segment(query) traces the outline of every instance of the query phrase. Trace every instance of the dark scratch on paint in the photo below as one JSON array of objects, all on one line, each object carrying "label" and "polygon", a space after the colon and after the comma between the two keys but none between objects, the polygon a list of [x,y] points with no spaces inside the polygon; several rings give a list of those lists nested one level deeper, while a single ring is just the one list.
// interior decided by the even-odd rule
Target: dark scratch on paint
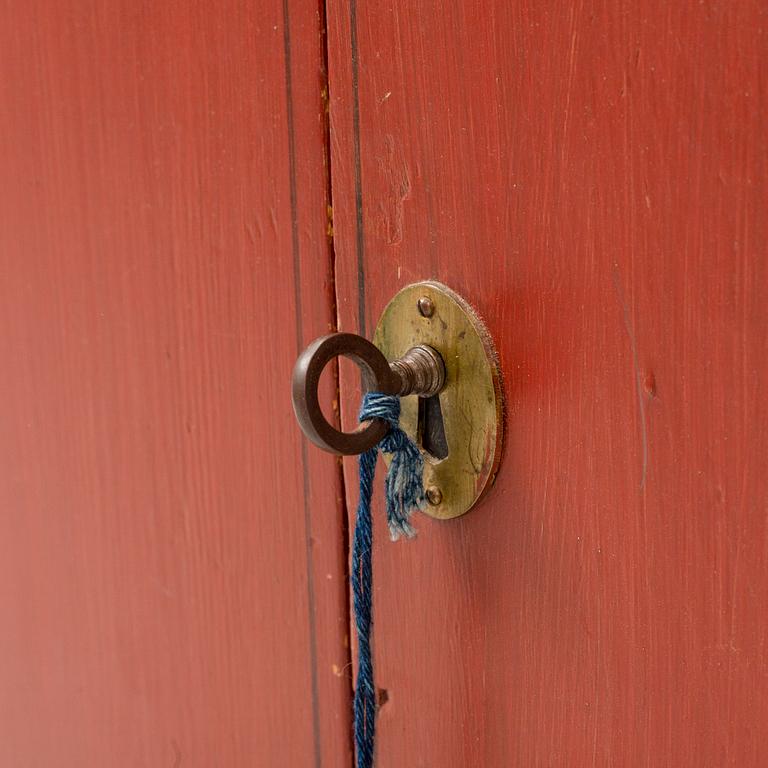
[{"label": "dark scratch on paint", "polygon": [[648,463],[648,442],[644,393],[643,378],[641,373],[635,335],[630,317],[629,310],[620,280],[617,267],[615,266],[612,277],[619,304],[621,308],[624,326],[630,342],[637,395],[639,416],[641,429],[642,455],[642,462],[641,479],[639,488],[642,492],[645,487]]}]

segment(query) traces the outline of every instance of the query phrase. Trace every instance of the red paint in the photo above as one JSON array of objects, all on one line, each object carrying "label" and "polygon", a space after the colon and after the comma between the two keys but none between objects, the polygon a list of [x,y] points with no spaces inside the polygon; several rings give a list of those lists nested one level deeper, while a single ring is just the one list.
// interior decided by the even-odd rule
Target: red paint
[{"label": "red paint", "polygon": [[[337,464],[334,457],[308,450],[305,486],[300,435],[293,422],[288,382],[299,344],[295,320],[293,250],[299,248],[303,343],[332,324],[330,262],[326,233],[326,184],[320,23],[316,8],[291,3],[292,98],[296,159],[296,244],[293,240],[282,3],[278,2],[170,3],[68,0],[6,4],[0,35],[0,360],[0,765],[69,768],[92,766],[301,766],[349,764],[346,590]],[[314,589],[314,638],[311,629],[308,582]],[[305,529],[304,500],[311,499],[311,530]],[[313,725],[312,643],[317,687]]]},{"label": "red paint", "polygon": [[[378,766],[761,766],[768,707],[768,524],[766,516],[768,436],[768,337],[766,84],[760,68],[766,55],[764,8],[757,2],[568,6],[552,3],[329,3],[332,148],[338,305],[342,330],[359,329],[359,267],[364,271],[363,315],[367,332],[399,285],[437,277],[476,304],[496,340],[503,365],[508,419],[506,450],[496,485],[484,505],[460,521],[441,523],[421,517],[416,542],[391,544],[379,514],[375,558],[375,645],[378,685],[389,693],[379,719]],[[354,379],[341,381],[348,426],[356,410]],[[355,136],[355,61],[359,88],[359,134]],[[356,220],[356,193],[362,198],[362,230]]]},{"label": "red paint", "polygon": [[[391,544],[377,516],[375,642],[380,702],[378,766],[759,766],[768,705],[767,408],[766,111],[764,10],[758,2],[590,7],[535,3],[352,3],[328,4],[336,297],[341,328],[370,330],[398,286],[430,276],[446,282],[476,304],[497,342],[505,377],[508,440],[496,485],[484,505],[460,521],[440,523],[421,517],[416,542]],[[281,2],[31,2],[8,5],[0,38],[0,468],[0,766],[349,766],[349,681],[341,492],[335,459],[303,445],[289,403],[289,373],[299,347],[334,325],[331,262],[326,235],[327,178],[321,25],[319,9],[289,2],[288,35]],[[355,377],[342,377],[347,424],[356,410]]]}]

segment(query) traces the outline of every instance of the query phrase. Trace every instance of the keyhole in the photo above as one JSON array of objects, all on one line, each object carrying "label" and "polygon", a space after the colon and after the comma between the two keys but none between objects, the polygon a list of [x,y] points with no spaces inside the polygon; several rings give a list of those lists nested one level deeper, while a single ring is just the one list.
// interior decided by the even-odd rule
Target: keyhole
[{"label": "keyhole", "polygon": [[439,394],[419,399],[418,418],[418,436],[421,447],[433,460],[440,461],[448,458],[448,448]]}]

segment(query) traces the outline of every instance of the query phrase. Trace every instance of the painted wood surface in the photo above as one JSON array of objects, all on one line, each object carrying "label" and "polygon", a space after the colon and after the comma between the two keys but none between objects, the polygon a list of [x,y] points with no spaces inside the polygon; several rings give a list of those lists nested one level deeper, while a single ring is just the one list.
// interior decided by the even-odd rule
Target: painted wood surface
[{"label": "painted wood surface", "polygon": [[313,4],[269,2],[131,2],[120,0],[5,3],[0,40],[0,612],[0,765],[29,768],[349,765],[349,679],[340,484],[335,458],[306,448],[293,422],[288,381],[298,348],[331,325],[331,265],[327,237],[323,49],[319,8]]},{"label": "painted wood surface", "polygon": [[[333,200],[340,328],[371,333],[379,313],[398,287],[418,279],[439,278],[475,303],[496,338],[505,375],[508,437],[498,482],[484,505],[459,521],[440,523],[421,517],[415,542],[391,544],[378,514],[375,549],[375,653],[378,685],[387,692],[379,717],[378,766],[762,766],[768,709],[768,472],[768,412],[767,121],[765,5],[759,2],[607,3],[364,3],[329,0]],[[341,379],[347,426],[354,420],[354,377]],[[348,487],[354,489],[352,462],[347,467]]]}]

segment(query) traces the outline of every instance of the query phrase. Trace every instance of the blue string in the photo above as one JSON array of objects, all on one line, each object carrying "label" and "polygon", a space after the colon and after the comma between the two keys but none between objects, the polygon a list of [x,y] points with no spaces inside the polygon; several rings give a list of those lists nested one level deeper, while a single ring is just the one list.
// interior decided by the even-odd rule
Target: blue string
[{"label": "blue string", "polygon": [[380,418],[390,423],[390,430],[378,445],[361,454],[359,458],[360,491],[353,542],[351,579],[358,644],[358,675],[354,698],[354,732],[358,768],[369,768],[373,767],[376,710],[377,706],[371,647],[372,603],[372,528],[371,501],[378,451],[392,454],[385,484],[386,511],[391,538],[395,540],[401,536],[412,537],[416,534],[409,517],[415,509],[423,509],[426,503],[423,486],[423,459],[417,446],[399,427],[400,397],[368,392],[364,397],[359,416],[360,421]]}]

